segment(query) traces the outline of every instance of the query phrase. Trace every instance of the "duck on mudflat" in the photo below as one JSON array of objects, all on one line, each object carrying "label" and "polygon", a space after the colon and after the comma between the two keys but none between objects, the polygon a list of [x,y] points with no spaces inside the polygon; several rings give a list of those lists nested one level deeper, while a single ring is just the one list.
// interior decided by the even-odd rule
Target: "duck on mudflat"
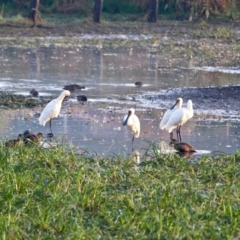
[{"label": "duck on mudflat", "polygon": [[135,86],[138,87],[142,87],[143,83],[141,81],[137,81],[136,83],[135,81]]},{"label": "duck on mudflat", "polygon": [[84,95],[78,95],[77,98],[78,101],[81,102],[87,102],[87,97]]},{"label": "duck on mudflat", "polygon": [[33,88],[30,92],[30,94],[34,97],[38,97],[39,95],[38,91]]}]

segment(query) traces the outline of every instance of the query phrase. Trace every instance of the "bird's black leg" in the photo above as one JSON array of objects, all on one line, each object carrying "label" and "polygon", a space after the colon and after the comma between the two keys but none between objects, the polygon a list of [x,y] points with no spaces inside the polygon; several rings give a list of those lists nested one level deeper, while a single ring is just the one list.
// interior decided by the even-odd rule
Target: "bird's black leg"
[{"label": "bird's black leg", "polygon": [[183,141],[181,139],[181,132],[180,134],[181,125],[177,127],[177,138],[178,142],[179,142]]},{"label": "bird's black leg", "polygon": [[51,125],[51,123],[52,119],[51,118],[49,122],[50,126],[50,130],[51,132],[47,134],[48,138],[52,138],[53,136]]},{"label": "bird's black leg", "polygon": [[170,132],[170,140],[174,139],[173,138],[173,132]]},{"label": "bird's black leg", "polygon": [[132,153],[134,151],[133,146],[134,139],[134,135],[133,134],[132,143]]},{"label": "bird's black leg", "polygon": [[179,130],[179,136],[180,142],[182,142],[180,130],[181,129],[181,125],[180,124],[179,128],[178,132]]},{"label": "bird's black leg", "polygon": [[49,122],[50,126],[50,130],[52,134],[51,122],[52,120],[51,118]]},{"label": "bird's black leg", "polygon": [[180,130],[178,125],[176,131],[177,137],[177,141],[180,142],[181,142],[180,134]]}]

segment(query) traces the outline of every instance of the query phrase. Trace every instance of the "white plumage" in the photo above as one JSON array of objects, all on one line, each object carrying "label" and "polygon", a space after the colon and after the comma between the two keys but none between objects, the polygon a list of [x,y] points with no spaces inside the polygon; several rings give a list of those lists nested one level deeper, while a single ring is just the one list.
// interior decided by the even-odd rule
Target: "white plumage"
[{"label": "white plumage", "polygon": [[127,126],[127,127],[131,132],[133,134],[132,143],[132,151],[133,149],[133,144],[134,138],[138,138],[140,134],[140,123],[139,119],[135,114],[135,110],[132,108],[130,108],[128,113],[129,114],[125,116],[123,122],[123,126]]},{"label": "white plumage", "polygon": [[182,98],[177,98],[176,103],[169,109],[165,112],[161,121],[160,122],[159,127],[162,131],[165,128],[168,121],[170,117],[177,109],[182,108],[183,100]]},{"label": "white plumage", "polygon": [[192,118],[194,113],[193,109],[193,105],[191,100],[188,100],[187,104],[187,108],[181,108],[177,109],[174,113],[172,113],[166,125],[166,129],[170,134],[174,128],[177,128],[177,137],[179,141],[181,141],[181,137],[180,130],[181,126],[185,123],[191,118]]},{"label": "white plumage", "polygon": [[47,104],[43,110],[40,116],[39,121],[40,125],[41,125],[45,126],[46,122],[48,122],[49,120],[50,125],[50,129],[52,134],[51,124],[51,120],[54,118],[58,117],[59,114],[61,109],[62,103],[65,97],[70,96],[70,91],[66,90],[62,92],[58,98],[54,99]]}]

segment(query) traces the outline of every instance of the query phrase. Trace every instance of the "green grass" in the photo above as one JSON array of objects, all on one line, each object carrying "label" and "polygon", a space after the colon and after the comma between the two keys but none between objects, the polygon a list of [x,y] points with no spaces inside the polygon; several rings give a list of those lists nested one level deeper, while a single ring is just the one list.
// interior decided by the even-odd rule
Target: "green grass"
[{"label": "green grass", "polygon": [[17,94],[13,91],[0,91],[0,107],[3,108],[13,109],[26,108],[32,108],[38,106],[44,106],[49,102],[49,98],[41,97],[37,99],[32,98],[29,93],[29,96],[19,95]]},{"label": "green grass", "polygon": [[28,20],[20,14],[17,14],[17,15],[6,17],[2,17],[4,16],[0,15],[0,23],[14,23],[23,24],[23,25],[27,23]]},{"label": "green grass", "polygon": [[150,160],[137,164],[130,159],[122,159],[118,156],[102,159],[78,155],[62,146],[55,149],[43,149],[35,147],[20,147],[12,149],[6,149],[3,143],[0,147],[0,239],[7,239],[162,239],[238,239],[240,235],[240,153],[230,156],[224,156],[217,158],[203,157],[197,164],[173,155],[164,155],[157,153]]}]

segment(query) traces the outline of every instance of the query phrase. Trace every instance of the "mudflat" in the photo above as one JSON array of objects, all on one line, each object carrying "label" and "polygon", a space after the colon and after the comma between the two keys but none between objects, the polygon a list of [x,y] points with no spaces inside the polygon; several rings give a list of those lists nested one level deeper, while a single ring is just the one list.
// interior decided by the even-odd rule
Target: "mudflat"
[{"label": "mudflat", "polygon": [[[103,21],[99,24],[93,23],[91,19],[86,19],[78,23],[46,21],[40,23],[32,29],[31,24],[5,23],[0,23],[0,44],[4,46],[21,46],[35,48],[42,44],[54,45],[56,43],[62,47],[95,47],[99,45],[99,36],[101,36],[101,45],[102,49],[112,47],[117,48],[126,47],[147,49],[153,54],[157,54],[167,58],[177,67],[183,58],[191,60],[196,65],[221,66],[228,67],[239,66],[240,62],[240,26],[238,22],[228,22],[220,21],[210,22],[202,20],[197,22],[179,21],[158,21],[157,23],[135,22],[109,22]],[[194,99],[194,109],[208,110],[223,109],[226,114],[234,111],[238,111],[240,98],[240,86],[211,87],[197,88],[185,88],[183,85],[182,88],[173,89],[157,96],[160,100],[167,100],[174,99],[179,96],[184,96],[185,100],[190,99]],[[124,38],[116,38],[116,35],[124,35]],[[84,35],[92,36],[84,39]]]}]

